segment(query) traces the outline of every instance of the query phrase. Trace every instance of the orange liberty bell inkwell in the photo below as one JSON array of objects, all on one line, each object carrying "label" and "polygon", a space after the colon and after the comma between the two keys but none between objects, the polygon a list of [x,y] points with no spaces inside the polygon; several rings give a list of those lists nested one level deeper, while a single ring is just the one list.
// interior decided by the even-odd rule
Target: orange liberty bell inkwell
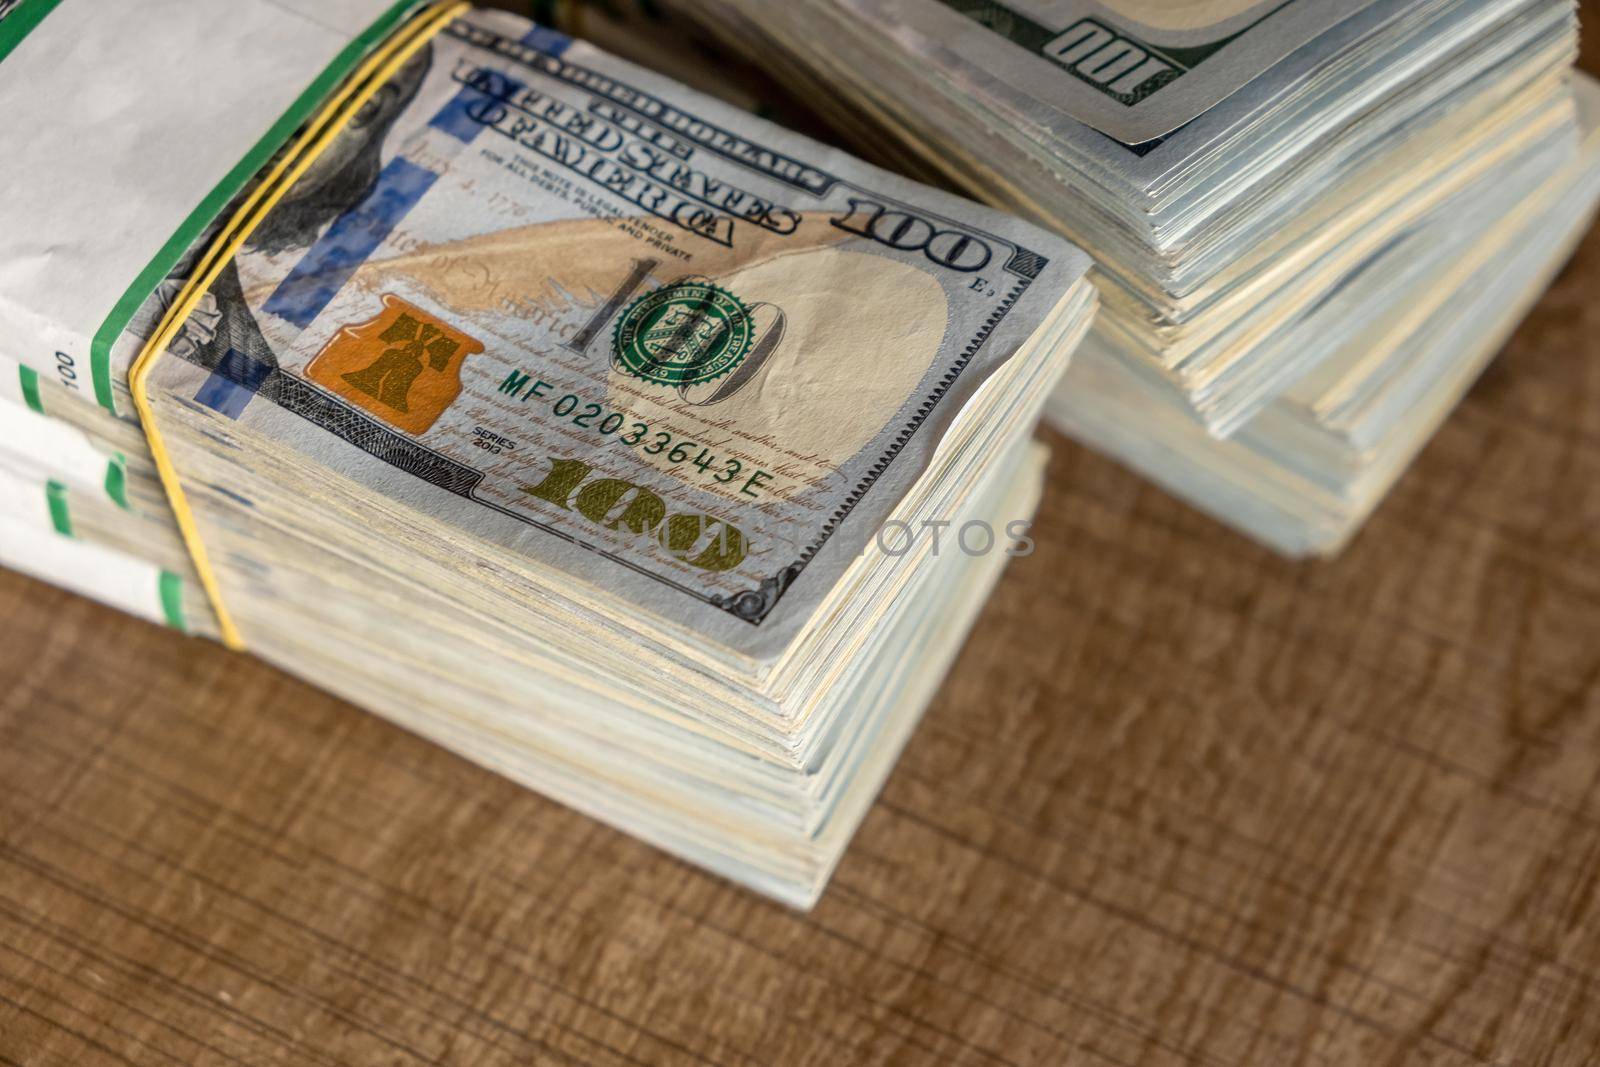
[{"label": "orange liberty bell inkwell", "polygon": [[481,342],[394,294],[383,294],[381,311],[370,319],[341,328],[306,367],[307,377],[357,405],[397,429],[415,436],[426,432],[462,391],[460,371],[466,358],[485,350]]}]

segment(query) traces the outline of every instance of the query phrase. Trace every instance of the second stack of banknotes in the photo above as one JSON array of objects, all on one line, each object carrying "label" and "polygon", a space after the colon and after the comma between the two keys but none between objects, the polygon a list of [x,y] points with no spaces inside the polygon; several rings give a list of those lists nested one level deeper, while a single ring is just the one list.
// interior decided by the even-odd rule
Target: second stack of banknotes
[{"label": "second stack of banknotes", "polygon": [[[1044,461],[1030,431],[1095,311],[1087,258],[1059,236],[866,165],[513,15],[437,5],[399,27],[174,266],[112,347],[23,304],[50,264],[23,255],[50,236],[3,237],[27,217],[0,217],[0,307],[11,397],[4,450],[26,508],[4,522],[6,562],[133,609],[83,573],[50,573],[52,537],[142,561],[158,593],[149,615],[222,637],[496,770],[712,869],[801,907],[814,901],[1007,560],[1025,548]],[[0,88],[42,113],[80,72],[50,68],[28,39],[0,63]],[[88,35],[139,33],[135,11],[56,26]],[[61,366],[93,366],[102,408],[66,389]],[[69,480],[53,450],[10,438],[52,434],[82,453]],[[63,528],[50,511],[64,481],[83,518]]]},{"label": "second stack of banknotes", "polygon": [[866,153],[1044,223],[1093,253],[1104,307],[1079,359],[1049,405],[1049,418],[1091,446],[1116,456],[1223,520],[1292,555],[1337,552],[1385,494],[1549,281],[1591,219],[1600,185],[1594,85],[1571,74],[1577,34],[1572,0],[1230,0],[1201,4],[1121,0],[671,0],[696,30],[786,82]]}]

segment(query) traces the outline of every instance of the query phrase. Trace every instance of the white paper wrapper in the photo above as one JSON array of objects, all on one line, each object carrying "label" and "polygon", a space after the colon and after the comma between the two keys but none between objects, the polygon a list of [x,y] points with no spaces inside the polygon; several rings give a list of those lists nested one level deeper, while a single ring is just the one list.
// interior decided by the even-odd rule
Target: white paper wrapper
[{"label": "white paper wrapper", "polygon": [[178,579],[154,565],[100,546],[62,536],[22,519],[0,516],[0,566],[15,570],[135,616],[164,625],[181,626]]},{"label": "white paper wrapper", "polygon": [[[191,242],[363,51],[361,42],[383,33],[418,3],[387,0],[172,0],[25,0],[0,26],[0,98],[5,101],[6,150],[0,164],[0,351],[116,407],[114,384],[126,377],[127,345],[113,368],[112,346],[130,316]],[[29,5],[49,6],[42,20]]]}]

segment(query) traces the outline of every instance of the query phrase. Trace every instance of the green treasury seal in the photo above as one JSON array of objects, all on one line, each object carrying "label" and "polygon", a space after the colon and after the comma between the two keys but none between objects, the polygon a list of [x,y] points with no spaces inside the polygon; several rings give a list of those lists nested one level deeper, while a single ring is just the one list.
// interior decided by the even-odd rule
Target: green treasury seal
[{"label": "green treasury seal", "polygon": [[722,377],[737,367],[753,346],[753,327],[749,311],[739,298],[707,281],[683,280],[659,288],[637,299],[623,311],[613,331],[613,356],[624,369],[641,378],[671,386],[700,384]]}]

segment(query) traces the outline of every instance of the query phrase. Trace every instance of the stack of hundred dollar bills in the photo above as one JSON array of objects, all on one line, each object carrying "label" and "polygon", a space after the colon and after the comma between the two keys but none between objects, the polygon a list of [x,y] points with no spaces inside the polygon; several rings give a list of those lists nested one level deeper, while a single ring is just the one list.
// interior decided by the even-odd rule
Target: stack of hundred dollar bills
[{"label": "stack of hundred dollar bills", "polygon": [[[18,387],[4,433],[23,502],[39,479],[46,512],[6,515],[6,562],[117,604],[93,571],[54,562],[94,550],[151,567],[178,604],[190,628],[211,633],[523,783],[698,863],[801,907],[814,901],[1009,557],[1025,552],[1044,461],[1030,431],[1094,313],[1088,258],[1057,235],[877,169],[512,14],[443,6],[256,2],[21,0],[44,17],[0,53],[9,147],[0,162],[0,337]],[[51,523],[52,478],[86,502],[83,522]],[[172,41],[199,41],[195,80],[174,68]],[[279,66],[255,71],[244,58],[266,50]]]},{"label": "stack of hundred dollar bills", "polygon": [[1348,540],[1459,399],[1566,258],[1594,212],[1600,171],[1595,85],[1571,71],[1577,32],[1572,0],[671,0],[700,36],[764,65],[874,157],[1032,218],[1066,235],[1092,254],[1104,308],[1090,337],[1049,407],[1049,418],[1089,445],[1114,455],[1210,513],[1290,555],[1333,553]]}]

